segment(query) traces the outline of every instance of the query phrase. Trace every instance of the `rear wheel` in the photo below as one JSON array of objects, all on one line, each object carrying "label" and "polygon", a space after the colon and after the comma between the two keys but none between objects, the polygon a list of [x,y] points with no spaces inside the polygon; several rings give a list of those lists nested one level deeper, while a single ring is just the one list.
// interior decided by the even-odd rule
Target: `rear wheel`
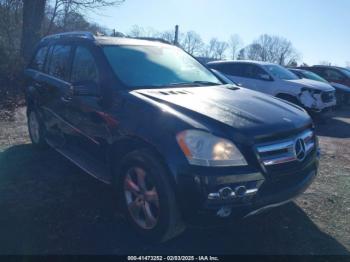
[{"label": "rear wheel", "polygon": [[167,171],[149,150],[138,150],[129,154],[123,159],[119,183],[119,192],[121,197],[123,209],[129,223],[132,227],[139,235],[148,240],[159,241],[165,241],[174,237],[181,233],[185,228],[180,215],[175,198],[174,192],[169,182]]},{"label": "rear wheel", "polygon": [[47,145],[46,141],[45,140],[45,133],[43,125],[39,117],[38,113],[34,110],[30,110],[28,113],[28,128],[29,134],[32,144],[39,147],[46,147]]}]

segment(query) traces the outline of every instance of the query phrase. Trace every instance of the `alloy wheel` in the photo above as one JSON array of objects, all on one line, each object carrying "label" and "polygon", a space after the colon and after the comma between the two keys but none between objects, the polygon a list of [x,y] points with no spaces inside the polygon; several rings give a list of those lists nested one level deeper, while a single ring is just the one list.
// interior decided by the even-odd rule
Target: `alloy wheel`
[{"label": "alloy wheel", "polygon": [[154,182],[151,177],[143,168],[137,167],[133,167],[128,170],[124,180],[124,193],[127,207],[129,213],[133,220],[137,225],[143,229],[153,229],[157,225],[159,218],[159,197]]}]

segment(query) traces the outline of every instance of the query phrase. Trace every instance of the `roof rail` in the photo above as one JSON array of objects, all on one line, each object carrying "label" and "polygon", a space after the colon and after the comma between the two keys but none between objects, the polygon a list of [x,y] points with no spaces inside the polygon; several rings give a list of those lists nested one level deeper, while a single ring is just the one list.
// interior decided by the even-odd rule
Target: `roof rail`
[{"label": "roof rail", "polygon": [[42,39],[41,42],[54,39],[67,38],[83,38],[92,40],[96,40],[95,39],[94,35],[90,32],[84,31],[75,31],[71,32],[68,32],[56,34],[50,35],[47,36]]},{"label": "roof rail", "polygon": [[136,39],[143,40],[152,41],[159,42],[172,45],[174,44],[162,38],[152,37],[129,37],[127,38]]}]

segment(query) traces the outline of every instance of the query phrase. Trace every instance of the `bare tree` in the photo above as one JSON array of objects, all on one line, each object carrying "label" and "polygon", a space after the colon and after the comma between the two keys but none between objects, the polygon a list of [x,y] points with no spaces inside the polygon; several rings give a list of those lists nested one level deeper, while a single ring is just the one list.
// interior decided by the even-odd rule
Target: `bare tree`
[{"label": "bare tree", "polygon": [[220,60],[225,58],[225,55],[224,55],[228,47],[228,46],[227,42],[223,41],[218,41],[216,45],[215,51],[215,55],[216,59],[219,59]]},{"label": "bare tree", "polygon": [[159,37],[171,43],[174,43],[175,32],[171,30],[166,30],[168,31],[164,31],[159,34]]},{"label": "bare tree", "polygon": [[131,29],[127,34],[128,36],[133,37],[141,37],[154,38],[158,38],[160,37],[160,33],[153,28],[150,27],[146,28],[143,27],[138,25],[133,25]]},{"label": "bare tree", "polygon": [[230,36],[228,44],[229,46],[229,50],[231,59],[235,60],[237,58],[239,50],[242,44],[242,41],[239,35],[235,34]]},{"label": "bare tree", "polygon": [[70,27],[68,20],[71,20],[72,15],[80,13],[81,11],[92,10],[96,10],[96,9],[108,6],[117,5],[122,3],[126,0],[49,0],[49,5],[47,7],[46,14],[49,20],[48,25],[46,29],[44,34],[48,34],[52,33],[54,25],[59,23],[60,25],[61,31],[67,31],[66,27]]},{"label": "bare tree", "polygon": [[188,31],[185,35],[182,41],[181,40],[181,45],[185,51],[192,55],[198,55],[202,51],[204,44],[200,36],[200,35],[193,31]]},{"label": "bare tree", "polygon": [[237,56],[237,60],[245,60],[246,58],[246,52],[245,48],[241,48],[243,49],[240,49]]},{"label": "bare tree", "polygon": [[295,62],[299,59],[299,55],[295,49],[290,41],[284,38],[276,36],[271,36],[266,34],[261,36],[247,47],[245,49],[247,58],[253,60],[266,61],[280,64],[281,65],[287,65],[291,63],[291,62]]},{"label": "bare tree", "polygon": [[318,63],[321,65],[331,66],[332,64],[332,63],[326,60],[323,60]]}]

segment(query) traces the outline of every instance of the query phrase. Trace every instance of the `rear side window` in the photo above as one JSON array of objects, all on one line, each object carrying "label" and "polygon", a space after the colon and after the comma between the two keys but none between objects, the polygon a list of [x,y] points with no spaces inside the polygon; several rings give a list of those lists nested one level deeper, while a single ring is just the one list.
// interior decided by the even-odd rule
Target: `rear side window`
[{"label": "rear side window", "polygon": [[331,69],[326,69],[324,73],[327,78],[331,80],[342,80],[344,78],[342,74],[339,72],[335,70]]},{"label": "rear side window", "polygon": [[308,69],[306,69],[311,71],[313,72],[324,77],[325,77],[325,70],[320,68],[312,67]]},{"label": "rear side window", "polygon": [[67,80],[68,78],[69,66],[69,62],[71,50],[71,46],[67,45],[57,45],[53,47],[53,49],[50,58],[48,70],[48,74],[63,80]]},{"label": "rear side window", "polygon": [[93,81],[98,84],[98,72],[96,63],[94,58],[90,51],[87,48],[79,46],[76,50],[75,52],[71,76],[71,82],[92,81]]},{"label": "rear side window", "polygon": [[47,54],[48,48],[47,46],[43,46],[45,47],[41,47],[37,52],[30,65],[30,68],[35,70],[42,71],[44,66],[45,60]]},{"label": "rear side window", "polygon": [[267,75],[267,73],[262,69],[259,66],[247,64],[243,64],[245,65],[242,65],[242,76],[245,77],[255,79],[261,79],[261,75]]},{"label": "rear side window", "polygon": [[216,67],[218,70],[226,74],[236,76],[242,76],[242,65],[237,64],[221,63],[223,64],[218,64]]}]

